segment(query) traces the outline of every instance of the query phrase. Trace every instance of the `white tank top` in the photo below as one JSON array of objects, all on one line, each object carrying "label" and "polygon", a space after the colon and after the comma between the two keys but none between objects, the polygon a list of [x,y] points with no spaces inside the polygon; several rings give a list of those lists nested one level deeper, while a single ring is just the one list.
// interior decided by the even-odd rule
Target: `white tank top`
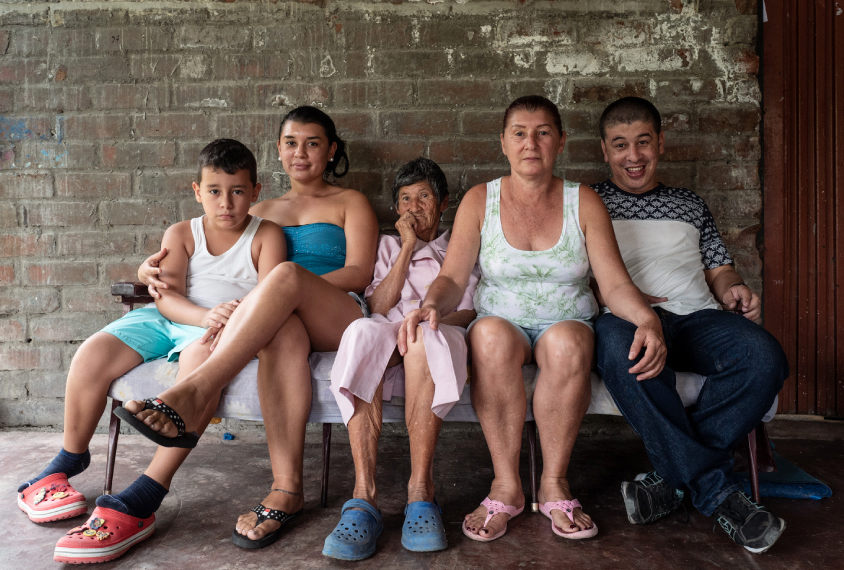
[{"label": "white tank top", "polygon": [[492,315],[502,317],[524,328],[543,328],[563,320],[579,320],[586,323],[597,315],[598,307],[589,285],[588,273],[590,267],[583,234],[579,222],[579,183],[564,182],[564,220],[560,238],[551,249],[539,251],[525,251],[514,248],[507,242],[502,229],[500,211],[501,178],[487,183],[486,211],[481,232],[481,242],[478,260],[481,276],[474,298],[474,305],[479,318]]},{"label": "white tank top", "polygon": [[203,216],[191,220],[191,228],[195,242],[194,252],[189,261],[186,282],[186,298],[197,306],[211,308],[221,303],[243,298],[248,293],[257,285],[258,273],[252,261],[251,248],[253,240],[262,219],[254,215],[237,242],[228,250],[221,255],[213,256],[208,252],[203,225]]}]

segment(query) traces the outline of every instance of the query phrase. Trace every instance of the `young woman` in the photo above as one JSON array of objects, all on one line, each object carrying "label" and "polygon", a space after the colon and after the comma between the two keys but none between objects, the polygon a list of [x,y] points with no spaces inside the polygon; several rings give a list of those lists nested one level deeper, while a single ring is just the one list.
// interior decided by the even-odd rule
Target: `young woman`
[{"label": "young woman", "polygon": [[[245,548],[260,548],[278,540],[284,523],[299,514],[303,507],[303,462],[305,427],[311,404],[311,383],[308,356],[311,351],[336,351],[347,325],[365,315],[365,302],[354,293],[363,291],[370,282],[374,266],[378,228],[375,215],[367,199],[357,191],[340,188],[327,180],[344,175],[349,166],[344,143],[338,136],[332,119],[314,107],[299,107],[282,118],[277,145],[279,158],[291,181],[291,190],[282,197],[256,204],[250,213],[282,225],[288,245],[288,261],[278,266],[239,305],[224,325],[206,332],[206,340],[213,339],[211,357],[178,385],[159,395],[162,405],[130,400],[124,407],[153,431],[172,438],[175,445],[187,445],[172,419],[178,413],[187,431],[194,430],[206,405],[256,354],[259,358],[258,387],[274,478],[271,491],[258,507],[238,519],[232,540]],[[143,281],[158,287],[167,286],[156,279],[155,255],[138,272]]]}]

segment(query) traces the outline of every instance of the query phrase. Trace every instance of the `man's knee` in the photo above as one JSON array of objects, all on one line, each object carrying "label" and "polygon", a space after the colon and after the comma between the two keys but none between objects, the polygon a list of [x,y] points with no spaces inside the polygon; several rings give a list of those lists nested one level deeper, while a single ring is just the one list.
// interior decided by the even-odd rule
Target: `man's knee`
[{"label": "man's knee", "polygon": [[595,327],[595,341],[598,365],[602,369],[613,368],[623,366],[625,371],[632,366],[633,362],[628,359],[629,353],[635,334],[636,326],[612,314],[606,314],[599,317]]},{"label": "man's knee", "polygon": [[779,392],[789,374],[789,367],[787,358],[781,346],[775,337],[761,327],[755,326],[743,336],[746,349],[743,359],[749,373],[749,381],[754,382],[754,387],[762,393],[769,392],[774,395]]}]

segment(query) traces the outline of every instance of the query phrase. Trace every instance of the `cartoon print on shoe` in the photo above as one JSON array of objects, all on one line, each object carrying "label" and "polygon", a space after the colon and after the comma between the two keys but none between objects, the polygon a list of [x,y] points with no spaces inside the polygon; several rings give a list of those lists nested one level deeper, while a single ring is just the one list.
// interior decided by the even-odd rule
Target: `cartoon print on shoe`
[{"label": "cartoon print on shoe", "polygon": [[54,473],[34,483],[18,494],[18,507],[26,513],[33,522],[38,523],[51,522],[71,518],[85,514],[87,510],[86,498],[69,484],[67,476],[63,473]]}]

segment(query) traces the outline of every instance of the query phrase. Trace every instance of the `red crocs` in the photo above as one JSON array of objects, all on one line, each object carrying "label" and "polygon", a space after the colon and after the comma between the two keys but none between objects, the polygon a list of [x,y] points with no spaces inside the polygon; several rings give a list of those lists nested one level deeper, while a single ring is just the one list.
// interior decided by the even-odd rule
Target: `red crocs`
[{"label": "red crocs", "polygon": [[57,542],[53,559],[58,562],[75,564],[104,562],[113,560],[124,554],[129,548],[151,536],[155,528],[155,514],[144,520],[106,508],[96,507],[86,525],[73,528]]},{"label": "red crocs", "polygon": [[66,474],[56,473],[34,483],[18,494],[18,505],[29,517],[35,523],[51,522],[75,517],[87,513],[87,507],[86,498],[69,484]]}]

